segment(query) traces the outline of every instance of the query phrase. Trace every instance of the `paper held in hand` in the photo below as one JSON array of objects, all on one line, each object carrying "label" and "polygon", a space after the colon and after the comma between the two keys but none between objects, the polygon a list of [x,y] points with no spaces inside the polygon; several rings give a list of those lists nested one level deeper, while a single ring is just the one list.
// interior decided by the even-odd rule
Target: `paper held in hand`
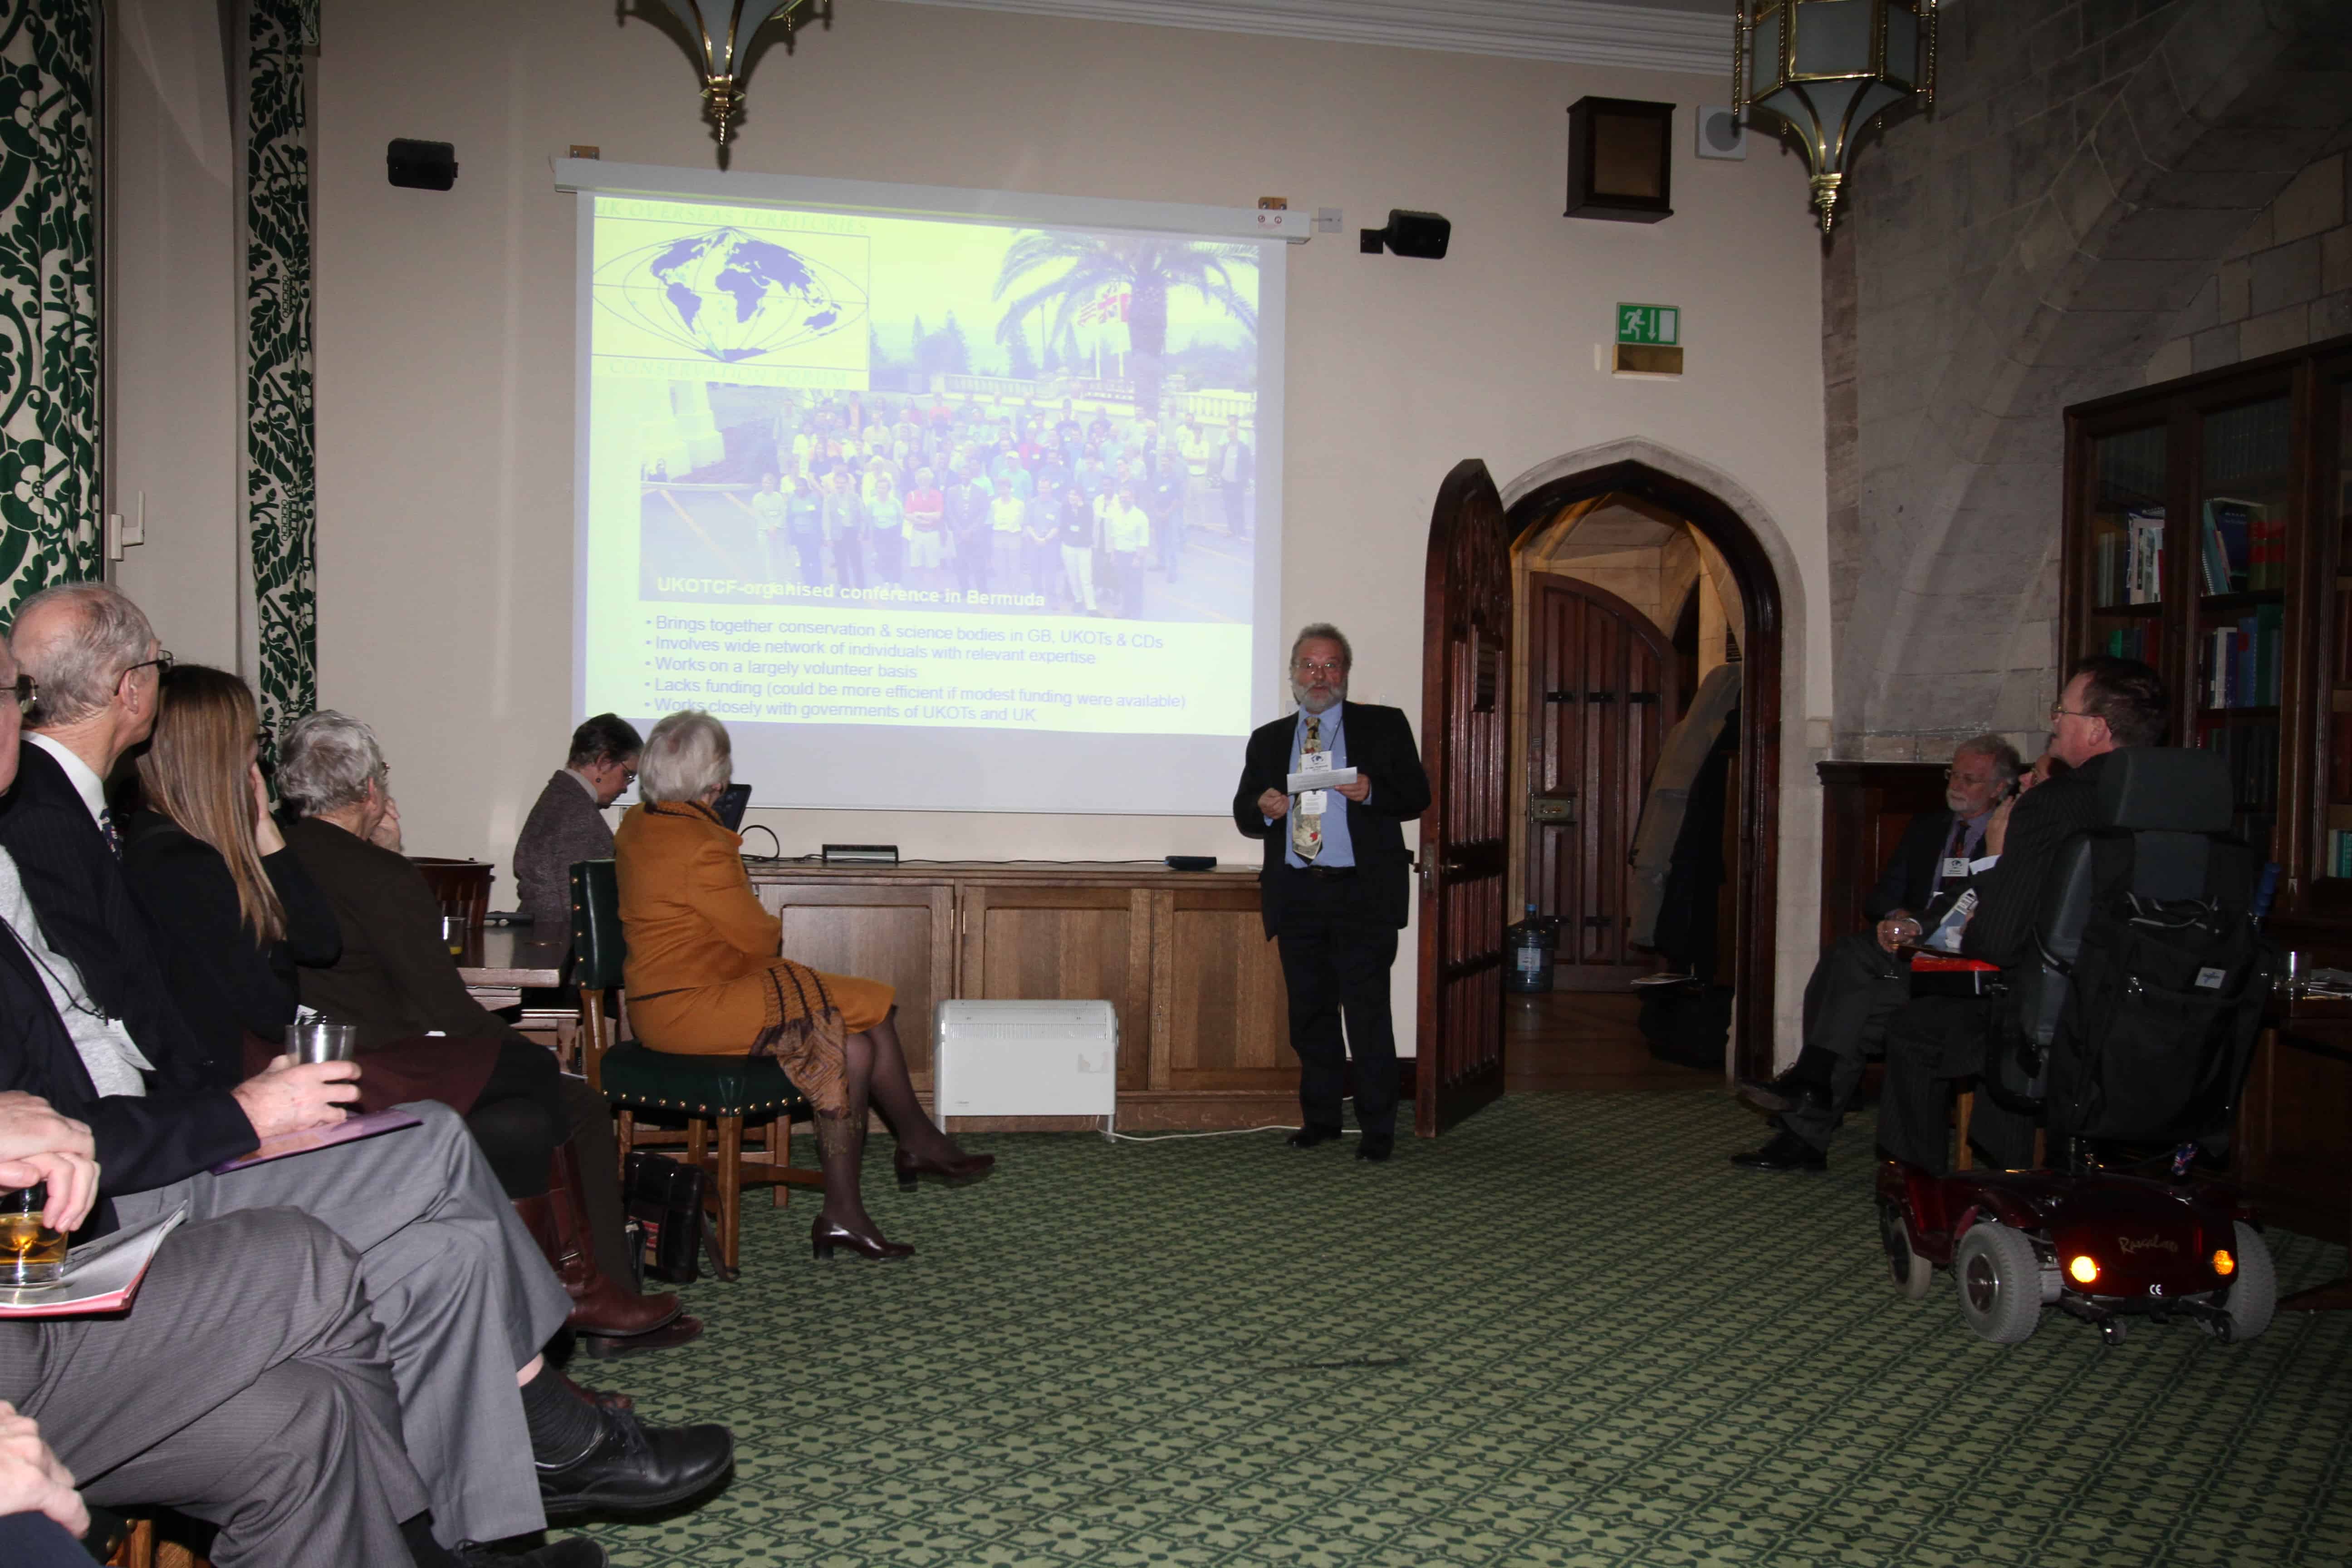
[{"label": "paper held in hand", "polygon": [[1355,782],[1358,775],[1357,769],[1351,766],[1310,772],[1294,772],[1287,774],[1287,792],[1294,795],[1310,791],[1331,789]]},{"label": "paper held in hand", "polygon": [[184,1220],[187,1212],[185,1205],[131,1229],[122,1230],[69,1248],[64,1280],[52,1285],[0,1289],[0,1319],[84,1315],[118,1310],[129,1304],[163,1240]]}]

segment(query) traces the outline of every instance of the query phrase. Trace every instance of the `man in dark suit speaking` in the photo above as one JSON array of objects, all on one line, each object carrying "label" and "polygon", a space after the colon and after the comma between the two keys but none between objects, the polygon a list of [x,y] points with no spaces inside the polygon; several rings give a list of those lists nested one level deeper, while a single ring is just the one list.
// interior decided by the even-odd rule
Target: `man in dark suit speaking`
[{"label": "man in dark suit speaking", "polygon": [[1797,1062],[1771,1084],[1743,1085],[1739,1097],[1775,1115],[1776,1135],[1759,1149],[1731,1156],[1735,1165],[1762,1171],[1823,1170],[1827,1149],[1872,1050],[1884,1046],[1890,1020],[1911,998],[1909,962],[1895,949],[1927,936],[1923,919],[1932,902],[1971,877],[1986,854],[1985,835],[1996,805],[2014,791],[2022,766],[2018,752],[2000,735],[1983,734],[1960,743],[1946,771],[1946,809],[1916,816],[1864,906],[1874,928],[1842,938],[1822,956],[1807,985],[1803,1012],[1804,1045]]},{"label": "man in dark suit speaking", "polygon": [[[1300,1058],[1301,1128],[1287,1141],[1307,1149],[1340,1137],[1347,1061],[1353,1055],[1360,1159],[1383,1162],[1393,1150],[1397,1089],[1389,975],[1397,952],[1397,932],[1409,920],[1409,860],[1400,826],[1425,811],[1431,796],[1408,721],[1401,710],[1345,700],[1352,654],[1346,637],[1330,624],[1307,626],[1293,642],[1289,676],[1297,711],[1253,732],[1234,804],[1235,824],[1245,836],[1264,841],[1261,899],[1265,930],[1276,942],[1287,989],[1291,1044]],[[1329,788],[1289,793],[1288,774],[1353,768],[1355,778]]]}]

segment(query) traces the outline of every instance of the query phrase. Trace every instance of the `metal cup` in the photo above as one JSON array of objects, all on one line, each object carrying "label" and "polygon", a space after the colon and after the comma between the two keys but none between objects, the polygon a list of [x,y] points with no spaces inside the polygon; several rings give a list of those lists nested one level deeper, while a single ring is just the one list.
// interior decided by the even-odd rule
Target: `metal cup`
[{"label": "metal cup", "polygon": [[462,955],[470,934],[471,925],[469,918],[464,913],[445,913],[441,919],[441,931],[444,942],[453,957]]},{"label": "metal cup", "polygon": [[287,1050],[299,1063],[307,1064],[353,1059],[356,1054],[358,1026],[315,1020],[307,1022],[299,1021],[287,1026],[284,1038]]}]

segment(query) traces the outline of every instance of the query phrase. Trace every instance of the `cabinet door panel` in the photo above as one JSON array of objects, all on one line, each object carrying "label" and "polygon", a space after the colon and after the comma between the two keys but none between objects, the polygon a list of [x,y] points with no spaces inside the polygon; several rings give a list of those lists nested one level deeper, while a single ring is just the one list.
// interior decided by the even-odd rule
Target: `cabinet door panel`
[{"label": "cabinet door panel", "polygon": [[1287,1044],[1286,995],[1275,944],[1264,934],[1255,889],[1230,890],[1173,891],[1154,895],[1160,935],[1155,945],[1165,1047],[1155,1054],[1154,1089],[1292,1091],[1297,1089],[1297,1064]]},{"label": "cabinet door panel", "polygon": [[1110,887],[1052,887],[982,884],[963,887],[964,961],[961,994],[977,1000],[1108,1000],[1114,1007],[1119,1028],[1118,1079],[1121,1090],[1145,1087],[1150,1044],[1148,994],[1150,971],[1150,896],[1142,890]]},{"label": "cabinet door panel", "polygon": [[916,1084],[927,1088],[930,1077],[935,1004],[953,994],[952,890],[949,884],[858,884],[835,881],[821,885],[760,883],[760,898],[782,921],[782,954],[818,970],[882,982],[895,987],[899,1037]]}]

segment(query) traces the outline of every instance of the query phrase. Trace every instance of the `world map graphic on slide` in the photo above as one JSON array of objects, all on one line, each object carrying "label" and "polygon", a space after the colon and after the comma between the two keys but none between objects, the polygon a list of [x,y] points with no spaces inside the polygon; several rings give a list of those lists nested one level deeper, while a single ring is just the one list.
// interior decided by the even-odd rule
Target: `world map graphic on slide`
[{"label": "world map graphic on slide", "polygon": [[720,226],[645,247],[608,261],[595,272],[594,297],[600,306],[671,343],[722,363],[752,360],[838,332],[864,319],[866,302],[863,289],[839,270],[783,245],[731,226]]}]

